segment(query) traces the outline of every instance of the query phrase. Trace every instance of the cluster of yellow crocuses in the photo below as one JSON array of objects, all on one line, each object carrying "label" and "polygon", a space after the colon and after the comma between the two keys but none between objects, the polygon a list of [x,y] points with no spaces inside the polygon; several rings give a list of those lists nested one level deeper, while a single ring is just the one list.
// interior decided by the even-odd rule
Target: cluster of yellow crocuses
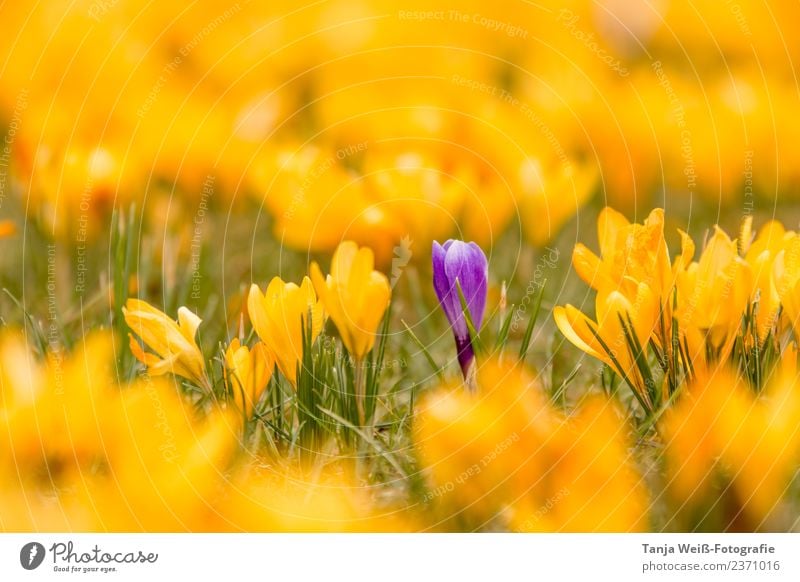
[{"label": "cluster of yellow crocuses", "polygon": [[[554,320],[564,335],[577,347],[608,365],[630,384],[646,411],[651,412],[665,404],[684,379],[722,364],[738,366],[759,385],[767,377],[770,367],[793,342],[786,332],[798,329],[800,289],[799,238],[776,221],[767,224],[753,237],[751,216],[744,219],[739,240],[732,239],[716,226],[695,260],[695,244],[686,232],[680,231],[681,252],[671,261],[664,233],[664,211],[656,208],[642,224],[632,223],[616,211],[606,207],[598,217],[599,257],[581,243],[574,248],[573,265],[579,276],[596,291],[595,321],[570,304],[554,310]],[[651,353],[659,363],[651,372]]]},{"label": "cluster of yellow crocuses", "polygon": [[718,226],[708,235],[698,258],[694,243],[687,233],[680,230],[681,252],[671,260],[664,235],[664,210],[655,209],[642,224],[632,223],[611,208],[604,209],[598,218],[599,256],[580,243],[574,248],[573,265],[579,276],[596,291],[595,321],[573,306],[556,307],[553,314],[558,328],[575,346],[604,363],[629,384],[639,405],[632,410],[644,421],[639,431],[657,428],[652,438],[664,448],[664,485],[673,510],[665,527],[682,529],[781,530],[794,528],[792,512],[783,511],[800,455],[800,377],[797,373],[797,339],[800,335],[800,261],[800,237],[777,221],[768,222],[754,235],[752,215],[744,217],[738,239],[732,239]]},{"label": "cluster of yellow crocuses", "polygon": [[[248,417],[252,415],[254,406],[265,390],[276,367],[287,381],[296,388],[300,372],[304,346],[313,343],[321,332],[326,318],[330,317],[336,326],[346,349],[355,362],[361,362],[374,346],[376,331],[389,304],[391,289],[387,277],[374,269],[374,257],[371,248],[360,248],[351,240],[340,244],[333,256],[330,274],[326,278],[317,263],[311,264],[311,278],[305,276],[300,285],[274,277],[263,293],[256,283],[251,286],[247,298],[247,314],[258,339],[252,346],[245,345],[243,337],[231,339],[224,353],[224,375],[229,393],[240,410]],[[126,323],[148,350],[143,349],[138,340],[131,334],[130,347],[136,358],[146,366],[150,375],[175,374],[208,391],[211,387],[203,353],[195,339],[201,319],[183,306],[179,309],[177,322],[142,300],[129,299],[123,311]]]}]

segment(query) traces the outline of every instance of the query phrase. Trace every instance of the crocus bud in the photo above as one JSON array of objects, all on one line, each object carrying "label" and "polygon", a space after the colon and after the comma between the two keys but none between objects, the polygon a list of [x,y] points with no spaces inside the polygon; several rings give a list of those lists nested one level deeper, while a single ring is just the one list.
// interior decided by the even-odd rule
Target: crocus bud
[{"label": "crocus bud", "polygon": [[457,349],[458,360],[464,377],[467,378],[470,367],[474,358],[474,350],[458,292],[458,286],[460,285],[470,316],[476,330],[480,330],[483,318],[487,296],[488,282],[488,262],[486,256],[477,244],[473,242],[468,243],[457,240],[448,240],[443,246],[434,240],[432,251],[433,273],[433,281],[436,294],[453,331]]}]

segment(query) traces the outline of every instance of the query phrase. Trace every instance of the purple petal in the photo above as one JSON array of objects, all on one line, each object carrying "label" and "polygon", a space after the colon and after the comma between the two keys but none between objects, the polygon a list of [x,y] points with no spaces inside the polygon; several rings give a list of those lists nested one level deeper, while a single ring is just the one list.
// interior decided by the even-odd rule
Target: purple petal
[{"label": "purple petal", "polygon": [[466,301],[467,307],[476,329],[480,329],[484,314],[488,290],[488,262],[483,252],[475,242],[465,243],[461,241],[455,241],[446,251],[444,270],[446,277],[453,289],[451,296],[455,296],[456,304],[458,308],[459,322],[452,325],[457,334],[463,331],[463,335],[467,335],[466,324],[463,320],[460,303],[456,287],[456,281],[459,282]]},{"label": "purple petal", "polygon": [[[443,246],[434,240],[432,251],[433,275],[433,281],[435,292],[448,320],[453,327],[456,321],[461,317],[461,311],[460,304],[457,293],[454,286],[448,278],[445,269],[446,254],[453,241],[449,240]],[[466,332],[466,326],[463,321],[464,332]],[[462,338],[467,334],[461,333]]]},{"label": "purple petal", "polygon": [[447,293],[449,289],[449,284],[446,277],[444,267],[446,251],[437,241],[433,241],[432,250],[433,282],[435,291],[440,302],[440,304]]}]

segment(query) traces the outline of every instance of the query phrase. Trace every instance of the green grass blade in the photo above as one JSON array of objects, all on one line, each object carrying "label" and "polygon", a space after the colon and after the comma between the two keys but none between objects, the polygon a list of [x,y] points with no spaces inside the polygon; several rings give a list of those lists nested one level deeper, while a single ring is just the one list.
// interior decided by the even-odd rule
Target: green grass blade
[{"label": "green grass blade", "polygon": [[428,350],[405,321],[401,318],[401,322],[410,336],[413,342],[415,343],[427,360],[430,366],[441,382],[444,380],[444,374],[442,369],[438,366]]},{"label": "green grass blade", "polygon": [[495,344],[495,349],[500,350],[504,349],[507,343],[511,325],[515,313],[513,304],[512,305],[507,316],[502,323]]},{"label": "green grass blade", "polygon": [[472,347],[476,356],[484,354],[484,352],[479,332],[475,326],[459,281],[456,279],[456,286],[462,310],[468,330]]},{"label": "green grass blade", "polygon": [[520,346],[519,357],[520,360],[524,360],[527,355],[532,338],[534,328],[538,319],[544,293],[544,285],[542,285],[537,296],[537,297],[533,312],[528,322],[522,342]]}]

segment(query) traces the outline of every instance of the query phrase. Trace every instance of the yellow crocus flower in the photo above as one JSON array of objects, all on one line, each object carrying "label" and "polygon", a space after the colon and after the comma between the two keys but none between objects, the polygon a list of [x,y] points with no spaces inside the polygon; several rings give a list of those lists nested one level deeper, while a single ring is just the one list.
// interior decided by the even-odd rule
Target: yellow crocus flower
[{"label": "yellow crocus flower", "polygon": [[293,283],[287,283],[277,276],[271,280],[264,294],[255,283],[251,286],[247,302],[248,312],[255,331],[272,353],[282,374],[296,387],[297,379],[297,366],[302,357],[303,349],[303,328],[307,325],[309,313],[311,317],[312,343],[320,333],[323,322],[323,305],[318,301],[310,279],[305,276],[300,286]]},{"label": "yellow crocus flower", "polygon": [[238,407],[247,417],[251,416],[255,405],[266,388],[271,376],[275,364],[274,357],[263,342],[259,342],[251,349],[241,344],[238,338],[233,338],[225,353],[225,376],[233,395],[234,401]]},{"label": "yellow crocus flower", "polygon": [[596,303],[597,322],[593,321],[572,305],[558,306],[553,310],[553,318],[558,328],[571,343],[588,354],[602,361],[632,382],[644,402],[650,405],[648,393],[635,361],[635,356],[627,339],[620,318],[630,318],[635,336],[646,354],[650,338],[656,329],[659,318],[659,299],[646,283],[641,282],[635,285],[636,293],[630,298],[618,290],[601,289],[597,294]]},{"label": "yellow crocus flower", "polygon": [[[694,364],[705,362],[708,347],[715,355],[715,359],[724,360],[730,353],[749,300],[752,287],[751,266],[738,255],[737,241],[731,239],[717,226],[715,231],[702,253],[699,261],[686,264],[685,268],[676,268],[676,283],[678,295],[678,309],[677,316],[681,333],[688,345],[689,355]],[[687,244],[688,237],[684,236],[683,241]]]},{"label": "yellow crocus flower", "polygon": [[630,223],[625,216],[607,206],[598,215],[598,232],[600,257],[580,243],[576,245],[573,254],[573,265],[577,273],[588,285],[597,290],[604,287],[628,285],[632,283],[646,282],[665,304],[671,299],[672,280],[669,256],[664,234],[664,211],[660,208],[654,209],[642,224]]},{"label": "yellow crocus flower", "polygon": [[[750,244],[749,238],[740,241],[740,247],[745,251],[744,258],[753,272],[753,288],[751,292],[751,298],[754,302],[758,298],[758,308],[755,314],[759,340],[763,341],[776,322],[778,317],[780,306],[780,297],[774,281],[773,273],[776,259],[797,235],[793,231],[787,231],[779,221],[770,221],[761,228],[756,239]],[[752,220],[752,216],[748,216],[743,223],[742,237],[749,237]]]},{"label": "yellow crocus flower", "polygon": [[202,321],[198,316],[185,307],[179,307],[177,323],[164,313],[144,301],[136,299],[128,299],[123,310],[125,321],[131,329],[153,353],[145,352],[133,336],[129,334],[131,351],[138,360],[147,366],[149,374],[155,376],[172,373],[194,382],[202,387],[210,389],[210,383],[206,374],[203,355],[195,340],[197,330]]},{"label": "yellow crocus flower", "polygon": [[786,248],[778,253],[773,265],[772,279],[775,291],[779,297],[785,314],[795,333],[795,338],[800,337],[800,237],[796,237],[787,243]]},{"label": "yellow crocus flower", "polygon": [[314,287],[327,312],[335,324],[348,351],[355,360],[362,360],[374,347],[376,330],[388,305],[391,295],[391,289],[387,277],[381,272],[374,270],[374,256],[372,250],[366,247],[359,248],[356,242],[346,241],[340,244],[334,254],[331,266],[331,274],[325,278],[316,262],[312,263],[310,272]]}]

